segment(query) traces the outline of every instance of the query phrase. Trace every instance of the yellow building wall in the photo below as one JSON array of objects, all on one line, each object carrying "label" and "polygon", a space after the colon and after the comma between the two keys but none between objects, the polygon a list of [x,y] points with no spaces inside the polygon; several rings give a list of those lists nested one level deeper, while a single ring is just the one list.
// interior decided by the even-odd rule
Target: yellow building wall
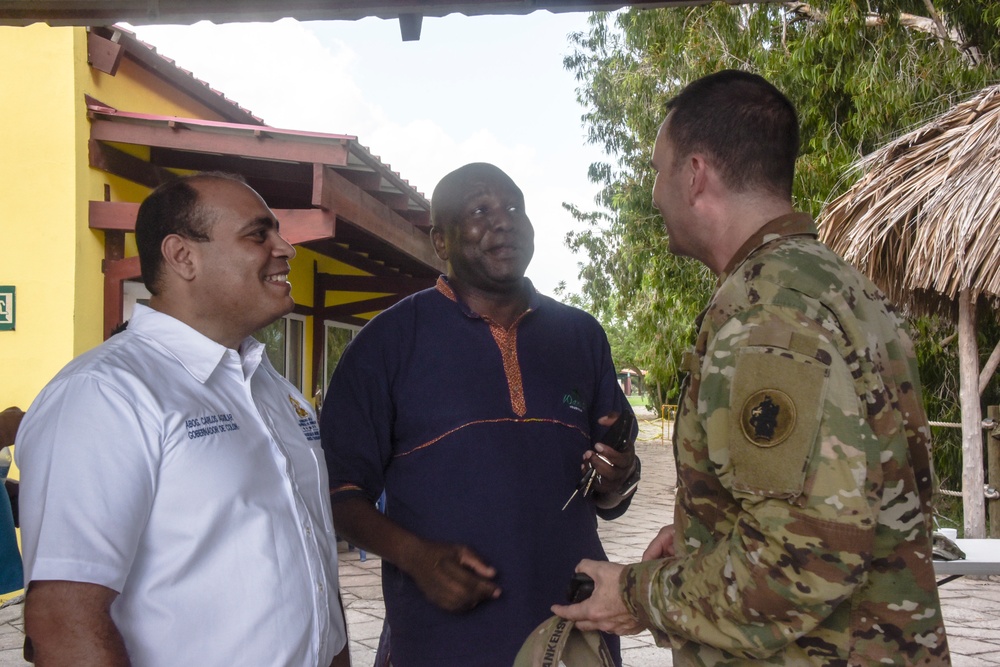
[{"label": "yellow building wall", "polygon": [[87,34],[84,28],[54,28],[37,24],[26,27],[0,27],[0,112],[5,130],[0,135],[0,177],[5,185],[0,191],[0,285],[16,286],[16,331],[0,333],[0,361],[5,369],[0,404],[27,407],[40,390],[65,363],[102,342],[104,289],[101,266],[104,255],[104,233],[89,229],[88,201],[104,199],[104,186],[109,184],[112,201],[141,201],[147,189],[89,167],[88,150],[90,126],[86,116],[85,94],[111,106],[129,111],[222,120],[219,115],[171,87],[162,80],[125,57],[115,77],[91,68],[87,61]]},{"label": "yellow building wall", "polygon": [[77,248],[73,224],[79,214],[76,185],[79,155],[74,116],[77,102],[73,63],[77,56],[76,39],[73,29],[52,29],[42,25],[26,27],[0,27],[0,105],[4,129],[0,134],[0,225],[3,241],[0,245],[0,285],[15,285],[17,301],[15,332],[0,331],[0,367],[5,368],[0,386],[0,406],[17,405],[26,409],[39,390],[75,353],[75,288],[77,273]]},{"label": "yellow building wall", "polygon": [[[77,200],[78,268],[76,279],[76,299],[77,311],[74,356],[97,346],[103,339],[103,316],[104,286],[101,262],[104,257],[104,232],[89,229],[88,202],[103,200],[108,185],[111,201],[140,202],[150,191],[145,187],[90,167],[87,148],[90,134],[90,123],[86,116],[85,94],[106,105],[123,111],[214,120],[224,120],[218,114],[167,84],[159,77],[124,56],[114,77],[91,67],[87,62],[87,35],[85,29],[75,28],[79,56],[74,62],[78,90],[75,99],[79,109],[76,117],[77,145],[83,147],[77,164],[79,191]],[[121,149],[147,160],[149,151],[146,147],[122,146]],[[133,234],[127,236],[126,257],[136,254]]]},{"label": "yellow building wall", "polygon": [[[0,27],[0,116],[6,128],[0,135],[0,182],[5,184],[0,190],[0,285],[14,285],[17,291],[16,331],[0,333],[0,363],[5,370],[0,390],[0,409],[13,404],[26,409],[43,386],[72,358],[98,345],[103,340],[103,283],[104,233],[89,229],[89,201],[104,199],[106,190],[112,201],[140,202],[149,189],[90,167],[88,149],[90,126],[86,113],[85,95],[123,111],[216,120],[224,118],[125,57],[114,77],[90,67],[87,61],[87,31],[82,28],[54,28],[37,24],[27,27]],[[300,247],[291,265],[292,296],[299,305],[313,306],[313,266],[326,273],[364,275],[363,271]],[[306,319],[305,391],[312,385],[312,317]],[[328,293],[325,305],[348,303],[369,296],[356,293]],[[146,160],[148,148],[122,145],[122,149]],[[133,235],[126,235],[126,257],[136,254]]]}]

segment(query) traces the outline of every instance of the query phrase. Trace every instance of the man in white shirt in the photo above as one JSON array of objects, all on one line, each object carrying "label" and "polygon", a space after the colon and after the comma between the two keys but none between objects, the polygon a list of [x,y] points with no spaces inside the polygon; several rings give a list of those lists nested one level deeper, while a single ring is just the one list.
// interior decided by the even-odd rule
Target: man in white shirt
[{"label": "man in white shirt", "polygon": [[294,250],[279,234],[278,222],[259,195],[244,183],[220,174],[201,174],[159,187],[140,207],[135,230],[144,280],[152,295],[149,309],[138,305],[126,331],[68,364],[39,395],[23,420],[15,450],[21,471],[22,529],[27,589],[24,626],[39,665],[231,666],[320,667],[349,663],[345,625],[339,600],[336,543],[328,499],[328,479],[313,409],[295,388],[274,371],[252,333],[293,310],[288,274]]}]

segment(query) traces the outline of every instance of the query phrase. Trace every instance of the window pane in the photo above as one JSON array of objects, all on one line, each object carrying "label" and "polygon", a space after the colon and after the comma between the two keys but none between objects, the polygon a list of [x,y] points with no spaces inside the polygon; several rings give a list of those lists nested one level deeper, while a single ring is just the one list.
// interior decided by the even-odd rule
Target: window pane
[{"label": "window pane", "polygon": [[259,341],[264,344],[267,356],[276,371],[283,376],[285,375],[285,351],[286,319],[282,318],[257,331],[254,336]]},{"label": "window pane", "polygon": [[324,385],[328,385],[331,376],[344,350],[353,336],[353,330],[345,328],[327,325],[326,330],[326,352],[325,356],[326,362],[325,370]]}]

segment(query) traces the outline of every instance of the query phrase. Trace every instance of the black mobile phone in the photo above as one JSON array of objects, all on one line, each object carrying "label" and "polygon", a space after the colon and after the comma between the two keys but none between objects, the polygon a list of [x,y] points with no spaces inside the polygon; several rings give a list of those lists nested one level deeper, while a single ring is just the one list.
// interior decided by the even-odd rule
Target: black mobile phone
[{"label": "black mobile phone", "polygon": [[634,421],[634,414],[629,409],[620,414],[617,420],[609,429],[600,441],[616,450],[620,452],[625,450],[627,446],[629,438],[631,434]]},{"label": "black mobile phone", "polygon": [[567,599],[571,604],[575,604],[584,601],[592,595],[594,588],[594,580],[589,576],[582,573],[574,573],[570,582],[567,593]]}]

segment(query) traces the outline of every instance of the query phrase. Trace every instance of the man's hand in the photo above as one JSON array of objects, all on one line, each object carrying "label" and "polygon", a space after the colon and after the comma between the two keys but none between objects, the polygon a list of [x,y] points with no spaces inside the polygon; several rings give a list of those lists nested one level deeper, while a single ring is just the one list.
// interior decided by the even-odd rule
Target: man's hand
[{"label": "man's hand", "polygon": [[350,652],[350,641],[348,640],[344,647],[333,659],[329,667],[352,667]]},{"label": "man's hand", "polygon": [[554,605],[550,610],[555,614],[565,619],[574,621],[576,627],[582,630],[599,630],[619,635],[631,635],[640,633],[644,628],[628,611],[622,600],[619,588],[619,579],[624,566],[602,561],[582,560],[575,571],[585,573],[595,580],[594,592],[589,599],[574,605]]},{"label": "man's hand", "polygon": [[[588,464],[593,467],[599,477],[594,486],[595,495],[605,496],[615,501],[608,506],[612,507],[618,504],[619,500],[617,493],[635,468],[636,464],[634,441],[629,433],[628,443],[624,451],[618,451],[606,444],[598,442],[593,449],[584,453],[583,460],[584,471]],[[599,423],[603,426],[612,426],[618,419],[620,414],[613,412],[600,418]],[[597,499],[598,505],[602,507],[606,504]]]},{"label": "man's hand", "polygon": [[0,412],[0,448],[12,445],[15,441],[19,426],[25,414],[19,407],[11,407]]},{"label": "man's hand", "polygon": [[486,600],[496,599],[501,593],[499,586],[492,580],[496,575],[496,570],[487,564],[469,548],[461,545],[436,543],[424,541],[404,569],[415,581],[426,597],[437,606],[450,612],[461,612],[470,610]]},{"label": "man's hand", "polygon": [[407,530],[377,510],[372,502],[358,496],[333,502],[332,507],[334,524],[339,535],[354,545],[381,556],[385,560],[395,565],[412,578],[428,600],[439,607],[452,612],[468,611],[484,601],[499,597],[501,590],[493,580],[497,572],[466,546],[428,541]]},{"label": "man's hand", "polygon": [[675,528],[672,524],[661,528],[657,535],[650,543],[642,555],[642,562],[675,556]]}]

